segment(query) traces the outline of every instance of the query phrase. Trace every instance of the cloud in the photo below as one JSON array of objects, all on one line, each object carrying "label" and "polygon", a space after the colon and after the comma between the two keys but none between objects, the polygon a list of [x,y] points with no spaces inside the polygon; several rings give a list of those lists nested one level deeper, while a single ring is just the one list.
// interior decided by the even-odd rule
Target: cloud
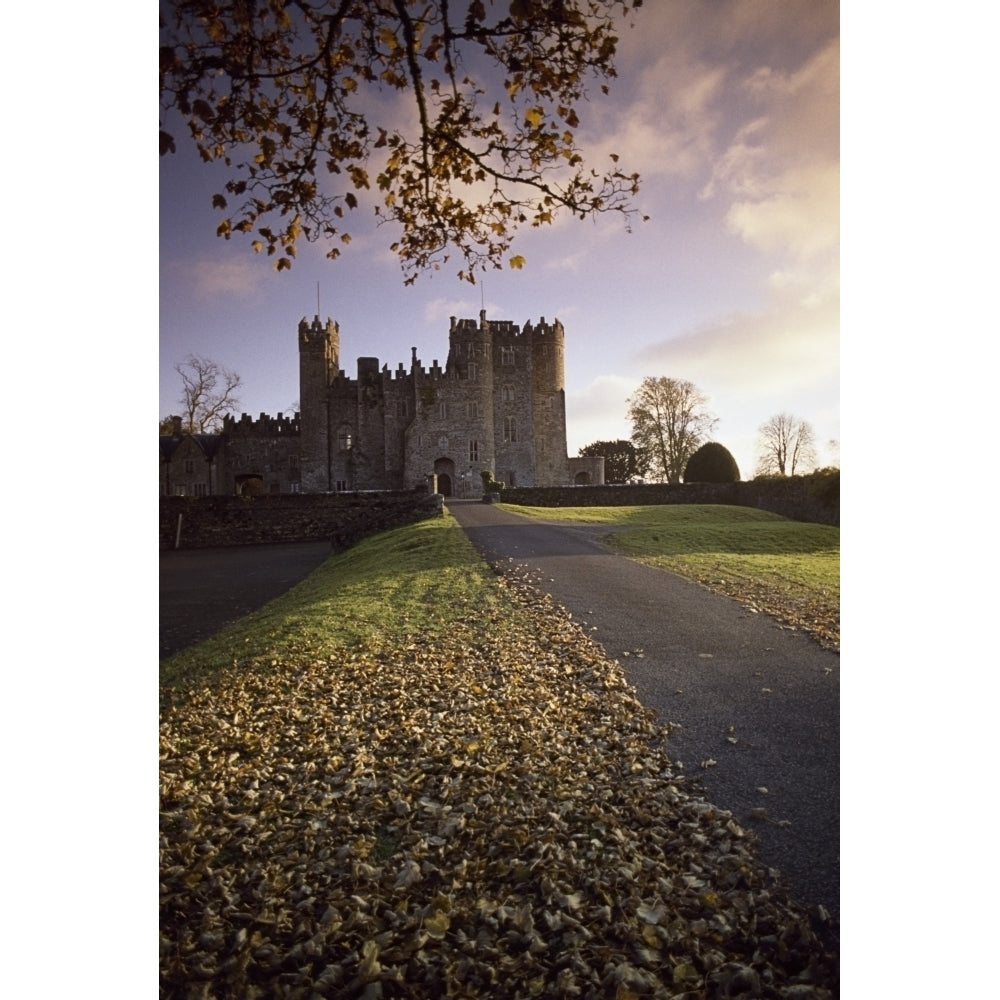
[{"label": "cloud", "polygon": [[230,260],[218,260],[206,255],[195,259],[184,261],[174,261],[167,265],[167,270],[178,278],[184,287],[191,291],[198,300],[209,300],[228,295],[237,295],[253,301],[263,300],[260,262],[248,255]]},{"label": "cloud", "polygon": [[546,270],[570,273],[576,273],[589,257],[590,249],[587,245],[581,246],[573,251],[544,259],[542,267]]},{"label": "cloud", "polygon": [[772,397],[780,410],[784,397],[806,391],[811,386],[835,382],[839,376],[839,295],[837,289],[804,285],[793,275],[773,275],[771,301],[758,312],[745,311],[720,317],[682,336],[652,344],[635,355],[635,362],[644,373],[689,379],[705,391],[732,399]]},{"label": "cloud", "polygon": [[444,320],[448,320],[452,316],[463,318],[478,316],[480,305],[467,298],[459,299],[450,299],[439,297],[426,303],[423,312],[424,321],[428,323],[437,323]]},{"label": "cloud", "polygon": [[712,137],[720,119],[719,104],[725,77],[723,68],[704,64],[695,56],[678,48],[637,70],[634,94],[617,97],[612,103],[602,106],[594,131],[584,133],[581,139],[585,152],[593,164],[607,163],[611,153],[620,156],[619,165],[628,172],[638,171],[643,178],[697,176],[712,155],[713,145]]},{"label": "cloud", "polygon": [[629,439],[631,428],[626,416],[627,399],[636,389],[640,380],[616,375],[600,376],[582,389],[567,394],[567,443],[569,456],[576,456],[580,449],[598,440]]},{"label": "cloud", "polygon": [[759,66],[745,82],[745,90],[759,114],[737,128],[701,193],[704,199],[719,197],[730,202],[726,215],[727,226],[746,243],[770,253],[782,253],[801,262],[834,253],[839,245],[839,43],[835,40],[813,55],[796,73],[783,73]]},{"label": "cloud", "polygon": [[659,179],[692,180],[703,199],[719,198],[731,232],[759,249],[811,256],[835,246],[838,239],[839,189],[839,28],[836,4],[791,4],[774,0],[751,3],[672,1],[668,4],[649,5],[636,15],[636,30],[624,33],[620,49],[621,78],[612,89],[613,104],[603,106],[599,124],[604,133],[595,146],[602,153],[617,152],[625,169],[638,170],[647,186]]}]

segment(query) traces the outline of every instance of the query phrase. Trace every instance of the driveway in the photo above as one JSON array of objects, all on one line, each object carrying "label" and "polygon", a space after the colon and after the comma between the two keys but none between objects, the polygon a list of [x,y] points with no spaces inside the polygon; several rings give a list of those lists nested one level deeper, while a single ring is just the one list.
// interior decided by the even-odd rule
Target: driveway
[{"label": "driveway", "polygon": [[596,527],[547,524],[478,501],[447,500],[448,508],[485,559],[501,568],[527,573],[536,586],[550,594],[623,668],[642,701],[674,727],[668,739],[668,755],[703,783],[709,801],[732,812],[740,823],[757,834],[763,860],[780,871],[796,899],[803,904],[821,904],[839,921],[839,655],[764,616],[681,578],[612,553],[600,540],[607,531]]},{"label": "driveway", "polygon": [[162,551],[159,560],[160,592],[160,660],[205,638],[284,593],[303,579],[332,554],[329,541]]}]

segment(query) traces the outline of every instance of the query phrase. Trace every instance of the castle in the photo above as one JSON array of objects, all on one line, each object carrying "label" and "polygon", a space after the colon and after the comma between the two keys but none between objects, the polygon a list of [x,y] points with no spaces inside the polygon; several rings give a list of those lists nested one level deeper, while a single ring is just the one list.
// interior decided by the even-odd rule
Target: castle
[{"label": "castle", "polygon": [[340,329],[333,320],[301,320],[298,329],[300,372],[300,411],[292,417],[225,418],[221,434],[172,435],[160,438],[160,493],[213,494],[395,490],[429,487],[447,496],[480,496],[484,471],[511,487],[603,482],[602,462],[567,457],[564,370],[564,328],[558,320],[520,327],[510,321],[487,320],[483,309],[478,320],[451,318],[447,364],[423,367],[413,347],[410,369],[381,367],[377,358],[359,357],[355,379],[340,369]]}]

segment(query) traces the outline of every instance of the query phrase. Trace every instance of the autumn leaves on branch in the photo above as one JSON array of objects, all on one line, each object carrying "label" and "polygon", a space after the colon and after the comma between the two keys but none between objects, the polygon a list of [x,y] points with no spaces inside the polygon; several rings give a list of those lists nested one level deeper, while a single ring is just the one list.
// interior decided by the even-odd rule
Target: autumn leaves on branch
[{"label": "autumn leaves on branch", "polygon": [[423,271],[439,269],[457,253],[466,281],[488,267],[524,266],[522,255],[507,256],[516,230],[524,226],[543,226],[565,212],[582,219],[613,211],[630,220],[640,177],[619,168],[616,154],[607,169],[588,165],[577,141],[588,83],[596,79],[605,95],[615,72],[618,30],[629,27],[641,0],[514,0],[510,4],[347,0],[332,4],[306,0],[292,5],[283,0],[178,0],[161,23],[161,154],[175,152],[183,130],[206,162],[221,163],[227,171],[223,190],[213,196],[213,206],[225,214],[216,231],[228,240],[234,232],[252,235],[252,249],[274,257],[277,270],[290,268],[301,240],[324,241],[333,260],[350,241],[345,214],[366,202],[380,222],[392,224],[399,234],[390,247],[399,256],[408,285]]}]

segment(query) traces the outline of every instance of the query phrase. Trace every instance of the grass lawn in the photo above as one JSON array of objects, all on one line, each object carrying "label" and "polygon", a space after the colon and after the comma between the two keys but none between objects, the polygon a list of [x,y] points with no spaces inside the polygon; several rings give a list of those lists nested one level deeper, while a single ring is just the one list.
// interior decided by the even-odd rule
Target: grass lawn
[{"label": "grass lawn", "polygon": [[678,505],[607,507],[547,508],[505,505],[508,511],[550,521],[597,524],[617,528],[603,539],[611,547],[629,557],[685,577],[772,616],[789,627],[804,630],[827,648],[839,649],[839,527],[799,522],[757,509],[722,505]]}]

